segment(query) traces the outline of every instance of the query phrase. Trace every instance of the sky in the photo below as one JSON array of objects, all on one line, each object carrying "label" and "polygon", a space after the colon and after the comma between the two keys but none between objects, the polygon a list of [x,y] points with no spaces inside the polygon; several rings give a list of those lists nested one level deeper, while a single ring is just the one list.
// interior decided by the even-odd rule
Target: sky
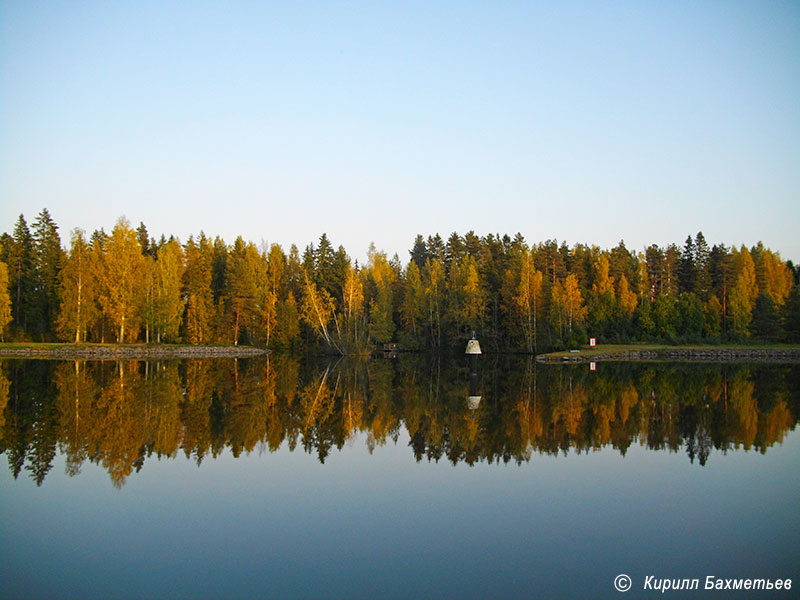
[{"label": "sky", "polygon": [[800,263],[800,2],[651,2],[199,2],[0,2],[0,230],[11,233],[20,213],[30,223],[46,207],[58,225],[65,247],[73,228],[110,230],[123,214],[135,227],[143,221],[152,236],[205,234],[303,248],[323,234],[362,262],[370,243],[407,263],[415,234],[520,233],[531,243],[549,239],[611,248],[623,239],[629,249],[683,242],[701,230],[709,244],[763,244]]}]

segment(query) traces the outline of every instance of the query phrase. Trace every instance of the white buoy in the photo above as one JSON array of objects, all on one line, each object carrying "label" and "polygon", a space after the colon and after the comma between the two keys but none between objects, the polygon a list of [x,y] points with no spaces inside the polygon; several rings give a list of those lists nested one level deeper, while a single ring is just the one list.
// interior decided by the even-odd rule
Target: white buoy
[{"label": "white buoy", "polygon": [[480,346],[478,340],[473,338],[468,341],[466,349],[465,354],[472,355],[478,355],[482,354]]}]

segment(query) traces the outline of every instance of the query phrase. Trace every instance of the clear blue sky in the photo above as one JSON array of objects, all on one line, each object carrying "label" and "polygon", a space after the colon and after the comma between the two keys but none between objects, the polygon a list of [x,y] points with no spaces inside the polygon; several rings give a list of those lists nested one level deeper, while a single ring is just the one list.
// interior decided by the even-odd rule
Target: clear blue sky
[{"label": "clear blue sky", "polygon": [[46,206],[60,227],[65,245],[72,227],[111,229],[120,214],[147,225],[152,234],[206,234],[303,247],[323,233],[361,261],[370,242],[406,261],[416,233],[522,233],[529,242],[552,238],[611,247],[623,238],[629,248],[683,241],[701,229],[710,243],[765,243],[786,258],[800,262],[800,2],[312,2],[0,2],[0,231],[11,231],[20,212],[30,221]]}]

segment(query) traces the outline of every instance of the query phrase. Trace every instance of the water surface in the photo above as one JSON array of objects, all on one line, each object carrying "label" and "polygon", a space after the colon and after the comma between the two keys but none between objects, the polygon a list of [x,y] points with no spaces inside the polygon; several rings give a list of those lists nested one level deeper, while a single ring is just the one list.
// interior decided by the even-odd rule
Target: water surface
[{"label": "water surface", "polygon": [[623,597],[642,597],[643,577],[782,577],[800,584],[800,438],[794,428],[800,415],[797,365],[600,364],[596,373],[584,366],[545,365],[486,356],[473,379],[464,361],[428,358],[309,364],[287,359],[139,362],[3,361],[0,382],[0,446],[9,468],[0,469],[0,596],[12,598],[307,597],[619,597],[612,584],[619,572],[632,576],[635,588]]}]

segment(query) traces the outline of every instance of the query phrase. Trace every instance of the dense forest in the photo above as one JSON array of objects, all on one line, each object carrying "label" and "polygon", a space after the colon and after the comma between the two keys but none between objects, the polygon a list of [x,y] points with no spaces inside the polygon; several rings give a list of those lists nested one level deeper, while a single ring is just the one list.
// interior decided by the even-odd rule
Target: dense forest
[{"label": "dense forest", "polygon": [[600,343],[643,341],[688,342],[800,342],[800,269],[760,243],[752,248],[709,245],[701,232],[687,237],[683,245],[650,246],[640,251],[629,250],[622,241],[612,249],[549,240],[530,244],[521,236],[464,234],[415,236],[407,264],[370,247],[367,265],[353,261],[342,246],[335,247],[325,234],[301,252],[293,244],[287,253],[279,244],[261,248],[238,237],[232,245],[201,233],[182,243],[173,236],[153,240],[142,222],[136,230],[122,217],[110,232],[73,230],[66,250],[50,213],[44,208],[30,227],[21,214],[13,231],[0,236],[0,331],[4,341],[118,342],[256,345],[280,351],[321,351],[355,355],[394,341],[409,351],[459,346],[475,330],[486,350],[534,353],[583,345],[591,334]]}]

